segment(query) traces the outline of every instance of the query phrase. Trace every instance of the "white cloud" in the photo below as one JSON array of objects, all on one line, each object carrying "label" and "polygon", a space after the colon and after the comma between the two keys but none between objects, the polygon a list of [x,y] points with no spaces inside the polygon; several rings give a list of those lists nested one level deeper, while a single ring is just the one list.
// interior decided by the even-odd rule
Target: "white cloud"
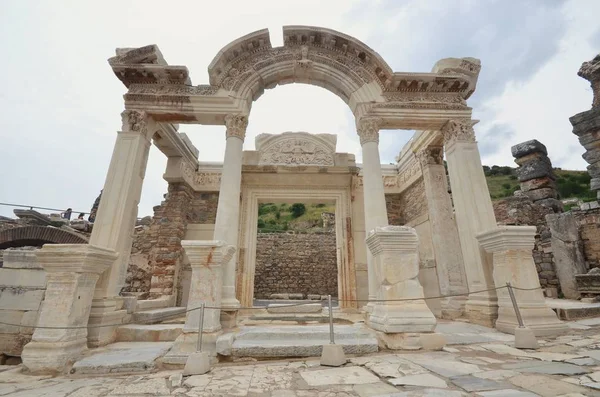
[{"label": "white cloud", "polygon": [[[281,26],[302,24],[328,27],[352,35],[374,48],[397,70],[428,71],[437,59],[448,56],[473,56],[482,58],[484,72],[472,103],[482,123],[476,129],[481,140],[496,122],[516,132],[509,140],[499,139],[500,151],[484,158],[484,163],[510,164],[509,145],[534,137],[547,144],[556,165],[583,168],[579,145],[570,132],[569,116],[589,108],[590,93],[585,82],[575,75],[580,63],[596,54],[589,44],[600,10],[594,0],[570,2],[557,11],[545,1],[524,1],[515,15],[513,2],[464,1],[451,4],[445,1],[304,1],[301,6],[285,1],[172,2],[167,5],[163,0],[83,2],[62,1],[29,3],[18,0],[0,1],[0,51],[3,55],[0,72],[4,78],[0,101],[3,116],[0,121],[0,201],[87,211],[102,188],[120,121],[124,88],[112,73],[105,60],[114,54],[114,47],[133,47],[157,43],[170,64],[188,65],[194,85],[208,83],[207,66],[218,51],[229,42],[252,31],[269,27],[274,45],[282,45]],[[341,99],[319,87],[291,85],[268,90],[253,106],[245,147],[252,150],[256,134],[265,132],[302,131],[338,133],[338,150],[355,153],[360,162],[360,151],[351,114]],[[139,215],[152,214],[152,206],[159,204],[167,186],[162,179],[165,157],[154,148],[150,155]],[[201,161],[221,160],[225,144],[223,126],[181,126],[180,131],[187,132],[199,150]],[[381,135],[382,163],[391,163],[411,134],[405,131],[386,131]],[[12,208],[0,207],[0,215],[12,215]],[[556,53],[556,40],[560,39],[560,53]]]}]

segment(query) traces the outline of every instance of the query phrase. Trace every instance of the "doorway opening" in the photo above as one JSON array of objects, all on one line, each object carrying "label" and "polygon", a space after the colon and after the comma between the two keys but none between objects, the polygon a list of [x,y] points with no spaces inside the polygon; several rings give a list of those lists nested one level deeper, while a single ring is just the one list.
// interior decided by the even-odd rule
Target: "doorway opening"
[{"label": "doorway opening", "polygon": [[275,301],[290,301],[299,300],[326,301],[328,294],[337,299],[338,293],[338,265],[336,237],[335,203],[309,203],[269,202],[258,204],[256,252],[256,262],[254,282],[254,306],[264,306]]}]

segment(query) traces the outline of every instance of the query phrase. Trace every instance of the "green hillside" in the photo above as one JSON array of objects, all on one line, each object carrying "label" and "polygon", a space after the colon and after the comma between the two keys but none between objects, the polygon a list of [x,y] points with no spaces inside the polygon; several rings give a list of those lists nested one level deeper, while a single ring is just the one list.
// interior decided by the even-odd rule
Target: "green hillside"
[{"label": "green hillside", "polygon": [[324,212],[335,213],[335,204],[306,204],[296,203],[292,204],[280,203],[265,203],[259,205],[258,224],[258,231],[261,232],[304,231],[317,231],[323,229],[323,223],[321,215]]},{"label": "green hillside", "polygon": [[[563,170],[555,167],[556,180],[557,186],[561,199],[572,198],[578,198],[584,201],[595,199],[596,194],[590,190],[590,177],[587,171],[583,171]],[[504,166],[491,166],[493,167],[484,166],[484,171],[492,199],[500,199],[512,196],[515,190],[519,190],[519,183],[516,175],[515,168]]]}]

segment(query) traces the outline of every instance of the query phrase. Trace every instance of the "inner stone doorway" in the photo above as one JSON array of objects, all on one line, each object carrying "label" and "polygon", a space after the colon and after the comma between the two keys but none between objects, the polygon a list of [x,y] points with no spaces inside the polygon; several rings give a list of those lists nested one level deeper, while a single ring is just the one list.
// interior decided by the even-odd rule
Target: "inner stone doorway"
[{"label": "inner stone doorway", "polygon": [[329,294],[336,299],[338,295],[338,265],[335,223],[335,203],[292,203],[286,202],[278,203],[270,202],[259,204],[258,208],[256,248],[256,262],[254,285],[254,306],[262,306],[275,301],[301,300],[324,301]]}]

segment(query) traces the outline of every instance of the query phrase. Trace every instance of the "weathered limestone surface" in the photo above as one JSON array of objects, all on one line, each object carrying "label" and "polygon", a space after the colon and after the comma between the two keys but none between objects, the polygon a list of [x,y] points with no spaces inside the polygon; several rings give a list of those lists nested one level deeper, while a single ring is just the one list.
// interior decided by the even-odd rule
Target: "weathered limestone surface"
[{"label": "weathered limestone surface", "polygon": [[[556,335],[567,331],[567,326],[558,320],[555,313],[547,306],[537,275],[531,252],[533,247],[536,230],[535,226],[500,226],[495,229],[478,235],[478,239],[482,247],[493,254],[494,266],[494,281],[496,286],[503,286],[510,282],[512,286],[528,290],[514,289],[515,295],[525,326],[533,330],[536,336],[543,336]],[[519,324],[507,288],[498,289],[498,318],[495,325],[498,330],[508,333],[514,333]]]},{"label": "weathered limestone surface", "polygon": [[575,115],[570,118],[570,121],[573,126],[573,133],[579,137],[579,140],[586,150],[583,157],[590,165],[587,167],[591,178],[591,190],[600,190],[600,53],[593,60],[583,63],[578,73],[579,76],[589,81],[591,84],[593,95],[592,109]]},{"label": "weathered limestone surface", "polygon": [[512,197],[501,200],[494,201],[494,209],[499,225],[531,225],[536,226],[535,242],[532,253],[541,287],[545,289],[547,296],[553,297],[557,297],[560,290],[560,286],[555,267],[552,243],[551,242],[551,233],[545,218],[549,214],[555,214],[554,210],[550,207],[533,202],[530,198],[523,194],[517,194]]},{"label": "weathered limestone surface", "polygon": [[448,190],[446,172],[443,162],[443,148],[438,146],[423,148],[417,155],[421,165],[423,176],[425,195],[421,200],[427,206],[432,233],[432,240],[439,286],[440,295],[452,295],[465,294],[465,296],[457,296],[443,299],[441,303],[441,317],[453,319],[463,315],[468,292],[468,286],[461,248],[450,196]]},{"label": "weathered limestone surface", "polygon": [[[376,299],[389,302],[376,302],[368,322],[369,326],[376,330],[389,334],[424,332],[431,332],[435,328],[436,320],[424,300],[423,289],[418,279],[419,266],[417,246],[418,238],[415,230],[409,227],[397,226],[378,227],[368,234],[367,244],[375,260],[375,273],[378,286]],[[413,299],[415,300],[399,301],[403,299]]]},{"label": "weathered limestone surface", "polygon": [[[494,289],[494,284],[492,272],[492,255],[484,251],[480,246],[476,238],[477,234],[496,227],[496,221],[488,187],[483,171],[478,147],[473,127],[474,120],[450,120],[441,131],[443,136],[457,225],[463,257],[465,270],[470,294],[465,309],[466,315],[471,321],[482,324],[492,325],[497,316],[497,297]],[[477,216],[473,216],[473,209],[477,209]],[[474,294],[473,291],[485,291],[489,291]]]},{"label": "weathered limestone surface", "polygon": [[321,232],[319,233],[258,233],[256,247],[256,261],[254,291],[254,299],[268,299],[273,294],[295,292],[305,295],[331,295],[337,298],[338,292],[338,277],[336,243],[336,237],[334,232]]},{"label": "weathered limestone surface", "polygon": [[38,261],[47,273],[47,287],[45,297],[40,310],[38,325],[50,327],[66,327],[64,328],[36,328],[32,337],[32,341],[25,346],[22,353],[23,364],[33,373],[60,373],[87,348],[87,328],[95,285],[101,273],[110,267],[117,258],[117,254],[111,250],[90,245],[80,245],[46,245],[37,252]]},{"label": "weathered limestone surface", "polygon": [[5,354],[11,356],[20,356],[24,345],[30,341],[33,330],[32,326],[36,324],[40,305],[44,297],[46,286],[46,273],[38,261],[36,255],[37,248],[32,247],[25,247],[17,249],[10,248],[3,251],[3,265],[0,269],[0,319],[5,322],[16,324],[16,326],[0,325],[0,354]]},{"label": "weathered limestone surface", "polygon": [[587,271],[578,232],[577,224],[574,216],[572,212],[560,214],[550,214],[546,216],[546,220],[550,229],[552,236],[552,248],[558,277],[563,295],[569,299],[577,299],[581,296],[577,289],[575,275],[588,273]]}]

